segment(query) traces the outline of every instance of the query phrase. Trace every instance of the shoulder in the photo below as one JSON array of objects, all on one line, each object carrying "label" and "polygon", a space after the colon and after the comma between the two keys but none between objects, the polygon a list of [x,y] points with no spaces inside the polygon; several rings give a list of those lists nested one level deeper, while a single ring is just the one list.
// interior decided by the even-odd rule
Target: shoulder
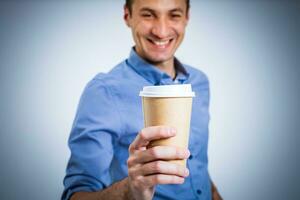
[{"label": "shoulder", "polygon": [[201,70],[194,67],[188,65],[184,65],[185,68],[189,74],[189,82],[192,86],[192,88],[196,95],[195,99],[194,97],[195,102],[197,102],[201,104],[199,105],[204,105],[207,107],[209,106],[210,92],[209,80],[207,75]]},{"label": "shoulder", "polygon": [[99,73],[94,76],[87,84],[85,90],[91,90],[99,88],[104,88],[107,90],[108,90],[119,82],[122,78],[122,76],[125,64],[125,61],[122,61],[122,62],[113,67],[110,71],[106,73],[102,72]]},{"label": "shoulder", "polygon": [[189,76],[190,82],[194,85],[199,85],[197,84],[204,85],[209,85],[209,80],[207,75],[201,70],[195,67],[185,64],[182,65],[184,66],[186,70],[189,74],[190,78]]},{"label": "shoulder", "polygon": [[126,98],[130,96],[138,94],[141,88],[141,81],[139,81],[139,77],[132,69],[128,67],[125,60],[114,67],[107,73],[99,73],[90,80],[87,84],[83,93],[99,95],[103,98],[110,99],[115,99],[116,102],[120,98]]}]

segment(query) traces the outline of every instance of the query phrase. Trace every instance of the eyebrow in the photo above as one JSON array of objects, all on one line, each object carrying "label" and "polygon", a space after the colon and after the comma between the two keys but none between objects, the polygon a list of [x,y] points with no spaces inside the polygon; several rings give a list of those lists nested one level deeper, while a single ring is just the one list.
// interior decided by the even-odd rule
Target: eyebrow
[{"label": "eyebrow", "polygon": [[152,9],[147,7],[144,7],[140,9],[139,12],[146,12],[155,13],[155,10]]},{"label": "eyebrow", "polygon": [[183,9],[179,8],[174,8],[176,9],[173,9],[169,12],[179,12],[184,13]]},{"label": "eyebrow", "polygon": [[[147,12],[156,13],[156,11],[155,10],[148,7],[144,7],[140,9],[140,12]],[[167,12],[179,12],[184,13],[183,9],[179,8],[175,8],[169,11]]]}]

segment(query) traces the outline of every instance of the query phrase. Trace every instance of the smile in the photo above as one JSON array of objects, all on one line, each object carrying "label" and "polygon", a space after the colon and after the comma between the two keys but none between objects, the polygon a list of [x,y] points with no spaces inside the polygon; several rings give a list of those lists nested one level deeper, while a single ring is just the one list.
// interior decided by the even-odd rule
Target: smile
[{"label": "smile", "polygon": [[173,39],[163,40],[158,40],[146,39],[149,41],[158,48],[163,49],[167,47],[171,42]]}]

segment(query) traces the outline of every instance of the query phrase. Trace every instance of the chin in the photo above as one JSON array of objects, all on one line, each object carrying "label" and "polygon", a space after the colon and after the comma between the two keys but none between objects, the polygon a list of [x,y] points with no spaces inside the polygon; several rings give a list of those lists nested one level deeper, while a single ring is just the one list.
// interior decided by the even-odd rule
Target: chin
[{"label": "chin", "polygon": [[164,56],[149,56],[148,55],[147,60],[153,63],[162,63],[168,61],[173,57],[171,56],[166,57]]},{"label": "chin", "polygon": [[146,56],[148,59],[153,61],[154,62],[164,62],[170,60],[173,56],[173,54],[168,52],[169,53],[164,53],[152,52],[154,53],[149,53],[148,56]]}]

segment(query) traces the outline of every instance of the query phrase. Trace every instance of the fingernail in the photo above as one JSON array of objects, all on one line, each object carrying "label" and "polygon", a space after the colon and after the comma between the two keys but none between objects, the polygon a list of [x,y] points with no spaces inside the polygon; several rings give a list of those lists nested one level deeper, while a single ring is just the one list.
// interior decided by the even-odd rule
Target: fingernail
[{"label": "fingernail", "polygon": [[185,172],[185,176],[188,176],[189,175],[189,171],[186,167]]},{"label": "fingernail", "polygon": [[180,155],[183,157],[181,158],[187,159],[190,155],[190,154],[189,150],[185,149],[182,149]]},{"label": "fingernail", "polygon": [[184,150],[181,150],[180,153],[180,157],[183,159],[185,159],[189,157],[188,151]]},{"label": "fingernail", "polygon": [[176,134],[176,129],[175,128],[171,128],[170,131],[171,134],[174,135]]}]

